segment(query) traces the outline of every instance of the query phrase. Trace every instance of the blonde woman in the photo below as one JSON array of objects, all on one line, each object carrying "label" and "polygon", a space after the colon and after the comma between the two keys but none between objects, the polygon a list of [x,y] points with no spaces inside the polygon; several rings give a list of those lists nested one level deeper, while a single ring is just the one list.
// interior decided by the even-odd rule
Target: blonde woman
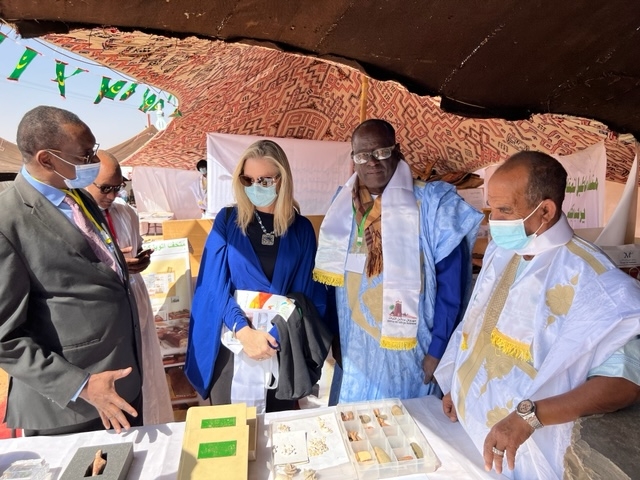
[{"label": "blonde woman", "polygon": [[[254,143],[243,153],[233,175],[232,183],[236,205],[222,209],[216,216],[212,232],[207,239],[193,301],[189,343],[185,371],[190,381],[203,398],[211,397],[212,404],[226,404],[235,402],[232,392],[242,380],[238,376],[252,376],[262,363],[274,359],[280,347],[278,331],[275,327],[263,330],[254,327],[237,301],[237,291],[246,291],[285,295],[295,292],[301,293],[314,304],[321,316],[325,312],[325,289],[312,281],[312,274],[316,244],[316,237],[310,221],[299,214],[299,207],[293,196],[293,184],[290,166],[285,153],[279,145],[269,140],[261,140]],[[266,411],[276,411],[294,408],[294,400],[276,400],[273,390],[267,390]],[[242,358],[220,343],[225,331],[242,346]]]}]

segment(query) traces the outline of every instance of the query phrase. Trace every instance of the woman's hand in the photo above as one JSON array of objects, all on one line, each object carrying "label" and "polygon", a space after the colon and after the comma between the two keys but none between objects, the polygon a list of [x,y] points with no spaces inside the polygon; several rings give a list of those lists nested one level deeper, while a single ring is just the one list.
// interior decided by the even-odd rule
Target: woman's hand
[{"label": "woman's hand", "polygon": [[277,354],[276,348],[277,344],[276,339],[271,335],[269,333],[253,329],[249,326],[245,326],[236,332],[236,337],[243,346],[243,350],[248,356],[254,360],[265,360]]}]

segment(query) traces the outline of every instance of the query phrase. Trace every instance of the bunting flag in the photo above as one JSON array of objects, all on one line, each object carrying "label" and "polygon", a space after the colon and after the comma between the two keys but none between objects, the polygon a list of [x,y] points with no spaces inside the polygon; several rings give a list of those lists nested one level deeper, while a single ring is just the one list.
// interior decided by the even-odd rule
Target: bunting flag
[{"label": "bunting flag", "polygon": [[119,100],[124,101],[131,97],[135,92],[136,88],[139,85],[135,83],[132,83],[129,87],[121,96]]},{"label": "bunting flag", "polygon": [[11,75],[7,78],[8,80],[17,81],[27,67],[35,57],[38,53],[38,52],[26,46],[25,51],[20,59]]},{"label": "bunting flag", "polygon": [[71,75],[65,77],[65,70],[67,63],[61,61],[56,59],[56,79],[52,79],[52,81],[57,82],[60,94],[64,98],[66,98],[65,91],[66,80],[80,73],[89,71],[78,67]]},{"label": "bunting flag", "polygon": [[[104,97],[113,100],[121,93],[119,100],[126,101],[136,94],[136,89],[141,84],[133,83],[129,80],[121,80],[115,81],[106,76],[101,76],[101,83],[99,92],[93,103],[98,105]],[[178,99],[172,94],[165,92],[152,93],[153,89],[147,88],[144,94],[139,110],[145,113],[153,110],[161,117],[166,102],[176,108],[170,116],[175,118],[182,116],[178,108]],[[8,38],[13,43],[25,49],[10,76],[6,77],[8,80],[17,82],[36,56],[41,55],[47,57],[47,54],[41,53],[33,48],[23,45],[10,35],[0,32],[0,45]],[[66,80],[81,73],[87,73],[94,77],[89,70],[77,66],[68,76],[66,70],[70,63],[55,59],[55,78],[48,77],[57,84],[60,96],[66,99]]]},{"label": "bunting flag", "polygon": [[160,104],[160,108],[164,108],[164,100],[160,99],[158,100],[155,94],[150,94],[150,89],[147,88],[143,95],[143,99],[142,103],[139,108],[139,110],[145,113],[152,109],[158,108],[158,104]]},{"label": "bunting flag", "polygon": [[117,81],[112,85],[110,85],[111,78],[103,75],[99,93],[94,102],[94,104],[99,104],[104,97],[109,99],[114,100],[116,96],[120,91],[128,82],[124,80]]}]

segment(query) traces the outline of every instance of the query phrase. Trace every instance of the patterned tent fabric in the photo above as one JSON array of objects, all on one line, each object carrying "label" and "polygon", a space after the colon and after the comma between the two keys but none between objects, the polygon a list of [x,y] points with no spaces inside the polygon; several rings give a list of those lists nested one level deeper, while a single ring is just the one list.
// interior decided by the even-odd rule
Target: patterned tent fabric
[{"label": "patterned tent fabric", "polygon": [[[189,169],[206,153],[206,133],[213,132],[301,138],[305,139],[347,141],[359,120],[363,74],[354,68],[312,57],[286,53],[261,47],[195,38],[177,39],[135,32],[127,33],[109,29],[75,30],[67,34],[47,35],[46,40],[171,93],[178,98],[182,115],[127,160],[128,165],[160,166]],[[398,83],[369,80],[366,116],[386,119],[396,127],[401,147],[416,176],[423,175],[433,165],[437,172],[470,171],[496,163],[521,150],[534,149],[561,155],[572,153],[604,140],[608,156],[607,179],[625,182],[634,156],[635,140],[630,135],[620,136],[598,121],[554,114],[536,115],[525,121],[466,118],[442,112],[437,97],[421,97],[410,93]]]}]

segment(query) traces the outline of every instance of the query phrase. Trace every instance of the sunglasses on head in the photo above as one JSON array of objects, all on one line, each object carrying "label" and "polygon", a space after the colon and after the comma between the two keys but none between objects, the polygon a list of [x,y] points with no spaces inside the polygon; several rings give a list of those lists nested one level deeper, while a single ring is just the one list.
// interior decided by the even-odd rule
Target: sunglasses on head
[{"label": "sunglasses on head", "polygon": [[244,186],[250,186],[254,184],[258,184],[264,187],[269,187],[276,183],[280,176],[279,174],[275,176],[263,177],[259,177],[255,179],[245,175],[239,175],[239,179],[240,183]]},{"label": "sunglasses on head", "polygon": [[92,184],[97,187],[102,194],[108,194],[112,192],[112,191],[116,193],[120,191],[121,189],[125,187],[125,184],[123,183],[119,185],[111,186],[113,185],[99,185],[95,183]]}]

